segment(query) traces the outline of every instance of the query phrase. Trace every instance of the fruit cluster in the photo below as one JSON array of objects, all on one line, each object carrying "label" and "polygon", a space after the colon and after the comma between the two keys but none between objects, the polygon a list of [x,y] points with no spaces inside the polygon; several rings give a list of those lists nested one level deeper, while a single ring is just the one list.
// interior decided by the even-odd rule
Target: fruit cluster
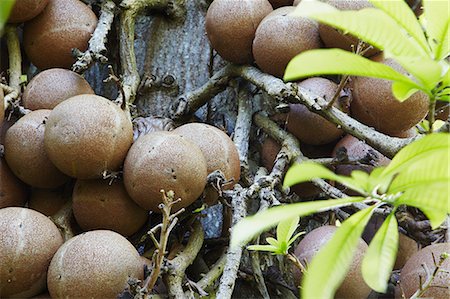
[{"label": "fruit cluster", "polygon": [[[30,81],[21,96],[22,105],[30,111],[18,120],[5,118],[3,106],[1,112],[2,120],[1,143],[5,148],[0,163],[0,297],[32,297],[44,291],[47,285],[51,297],[77,297],[114,298],[125,288],[128,278],[144,279],[144,263],[137,251],[126,238],[136,233],[148,220],[149,211],[159,214],[162,201],[161,190],[172,191],[180,201],[174,206],[174,210],[185,208],[201,197],[209,205],[217,204],[219,195],[215,188],[207,186],[207,174],[220,170],[227,182],[223,189],[231,188],[240,179],[240,163],[237,149],[228,135],[215,127],[199,123],[185,124],[170,132],[162,131],[142,135],[133,143],[133,126],[129,115],[114,102],[96,94],[87,81],[80,75],[67,69],[74,63],[73,48],[85,51],[97,23],[97,17],[91,9],[79,0],[17,0],[9,20],[12,24],[24,22],[22,44],[28,59],[40,70]],[[80,234],[65,242],[57,226],[47,217],[56,214],[71,199],[74,218],[72,225]],[[123,173],[123,179],[105,180],[104,175],[117,172]],[[2,88],[0,89],[0,103],[4,104]]]}]

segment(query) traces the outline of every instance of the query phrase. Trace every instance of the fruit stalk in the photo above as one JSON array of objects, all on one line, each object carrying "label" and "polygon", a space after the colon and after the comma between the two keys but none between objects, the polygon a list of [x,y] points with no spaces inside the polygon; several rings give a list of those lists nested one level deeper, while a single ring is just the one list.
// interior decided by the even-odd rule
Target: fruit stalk
[{"label": "fruit stalk", "polygon": [[16,26],[12,24],[8,24],[5,29],[6,37],[7,41],[7,45],[9,56],[9,82],[10,92],[4,97],[5,105],[5,109],[10,105],[19,97],[20,91],[20,83],[22,72],[22,67],[21,69],[22,61],[20,43],[18,36],[17,30]]}]

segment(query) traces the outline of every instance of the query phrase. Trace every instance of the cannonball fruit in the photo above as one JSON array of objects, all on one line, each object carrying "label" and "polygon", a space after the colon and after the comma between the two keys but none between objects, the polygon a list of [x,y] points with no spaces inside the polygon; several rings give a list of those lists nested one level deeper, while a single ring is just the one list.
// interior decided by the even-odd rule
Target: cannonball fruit
[{"label": "cannonball fruit", "polygon": [[263,19],[257,28],[253,42],[253,54],[256,63],[262,71],[273,75],[277,77],[282,78],[287,65],[291,59],[302,52],[313,49],[320,48],[322,44],[318,32],[318,25],[316,21],[303,17],[298,17],[289,15],[296,9],[292,6],[287,7],[282,7],[275,10]]},{"label": "cannonball fruit", "polygon": [[[364,282],[361,270],[361,266],[363,258],[368,246],[362,239],[360,239],[354,255],[352,263],[346,276],[340,287],[338,289],[335,296],[337,298],[367,298],[371,290]],[[331,239],[338,228],[334,226],[323,226],[309,232],[298,245],[295,250],[295,254],[300,261],[305,266],[310,263],[317,252]],[[301,277],[297,277],[297,281],[298,283]]]},{"label": "cannonball fruit", "polygon": [[24,206],[27,200],[28,194],[27,186],[14,175],[8,166],[4,158],[0,158],[0,209],[2,208],[16,206]]},{"label": "cannonball fruit", "polygon": [[273,10],[271,4],[266,0],[214,0],[211,4],[207,12],[206,19],[206,29],[207,35],[212,46],[218,53],[224,59],[237,64],[253,63],[252,44],[256,29],[263,18]]},{"label": "cannonball fruit", "polygon": [[[439,263],[441,254],[445,253],[450,254],[450,243],[436,243],[422,249],[409,258],[404,267],[402,268],[400,276],[400,286],[407,298],[409,298],[420,288],[420,284],[425,282],[427,276],[424,267],[426,266],[431,274],[435,269],[435,262]],[[439,271],[433,280],[429,288],[422,294],[421,298],[429,298],[444,299],[449,297],[450,291],[450,258],[446,258],[441,266]]]},{"label": "cannonball fruit", "polygon": [[[353,99],[350,106],[353,117],[365,124],[373,127],[377,130],[387,134],[395,134],[411,128],[421,121],[427,115],[429,99],[427,95],[420,91],[415,93],[403,102],[398,101],[392,93],[392,82],[387,80],[364,77],[355,77],[353,81]],[[383,55],[379,55],[372,59],[391,67],[402,74],[406,74],[399,64],[390,59],[383,59]]]},{"label": "cannonball fruit", "polygon": [[419,248],[417,242],[405,235],[401,233],[399,233],[399,240],[397,256],[394,267],[394,269],[402,269],[406,263],[413,255],[419,251]]},{"label": "cannonball fruit", "polygon": [[44,141],[46,151],[50,159],[61,171],[70,176],[82,179],[100,178],[105,171],[115,171],[119,169],[132,143],[133,138],[132,125],[126,114],[115,104],[105,98],[94,95],[78,95],[62,102],[52,110],[47,120]]},{"label": "cannonball fruit", "polygon": [[110,184],[107,180],[98,179],[100,180],[77,180],[73,192],[73,212],[77,222],[83,230],[106,229],[117,232],[125,236],[129,236],[136,232],[147,220],[147,212],[136,204],[127,193],[122,181],[116,180]]},{"label": "cannonball fruit", "polygon": [[[231,189],[239,181],[240,175],[240,165],[239,154],[235,145],[229,136],[222,131],[215,127],[210,125],[197,123],[190,123],[179,127],[173,131],[175,133],[195,143],[201,150],[206,160],[207,168],[207,173],[209,174],[217,170],[221,171],[225,177],[225,180],[231,182],[224,186],[224,189]],[[211,187],[206,190],[207,192],[205,201],[211,204],[216,203],[218,194]]]},{"label": "cannonball fruit", "polygon": [[42,71],[29,82],[25,91],[22,96],[23,106],[28,109],[32,110],[45,109],[52,109],[61,102],[71,97],[82,94],[94,94],[94,92],[87,81],[78,74],[66,69],[55,68]]},{"label": "cannonball fruit", "polygon": [[40,69],[45,69],[55,67],[69,68],[75,59],[72,55],[72,49],[76,48],[82,51],[87,49],[89,40],[96,27],[98,21],[96,16],[89,7],[79,0],[49,0],[49,2],[41,14],[36,17],[25,24],[24,30],[23,43],[25,51],[28,57],[33,64]]},{"label": "cannonball fruit", "polygon": [[70,197],[66,195],[64,191],[64,187],[56,189],[39,189],[35,188],[31,191],[31,195],[28,203],[28,207],[41,213],[47,216],[51,216],[57,213],[64,205],[68,201]]},{"label": "cannonball fruit", "polygon": [[46,120],[50,114],[51,110],[37,110],[29,113],[20,119],[7,131],[5,141],[5,158],[13,173],[24,182],[34,187],[43,188],[55,188],[62,185],[70,179],[65,175],[59,170],[55,166],[48,157],[44,148],[44,135],[47,127]]},{"label": "cannonball fruit", "polygon": [[[349,51],[354,52],[356,51],[358,45],[359,39],[349,34],[345,34],[341,31],[337,29],[327,25],[320,23],[319,28],[320,37],[324,44],[328,48],[338,48]],[[326,2],[331,5],[341,10],[361,10],[361,9],[373,7],[373,5],[367,0],[327,0]],[[380,52],[380,50],[376,48],[370,48],[363,56],[370,57]]]},{"label": "cannonball fruit", "polygon": [[0,210],[0,293],[2,298],[13,297],[22,298],[34,296],[44,291],[46,284],[47,270],[54,254],[63,243],[63,240],[59,231],[55,224],[48,218],[44,215],[33,210],[25,208],[8,207]]},{"label": "cannonball fruit", "polygon": [[156,212],[160,212],[159,205],[162,201],[161,189],[167,191],[171,190],[175,193],[175,198],[181,198],[181,202],[177,203],[174,207],[178,209],[186,207],[195,201],[202,193],[206,184],[207,170],[207,164],[201,150],[196,144],[181,136],[171,132],[165,132],[155,132],[139,137],[137,141],[133,144],[129,151],[124,164],[124,181],[126,189],[133,200],[139,204],[143,208]]},{"label": "cannonball fruit", "polygon": [[48,4],[49,0],[16,0],[8,18],[8,22],[13,23],[21,23],[30,20],[35,17],[43,11],[47,4]]},{"label": "cannonball fruit", "polygon": [[[303,104],[291,104],[287,119],[287,129],[302,142],[312,145],[321,145],[326,144],[338,139],[343,134],[342,130],[338,129],[336,125],[330,122],[321,116],[308,110]],[[327,79],[318,77],[314,78],[310,78],[298,83],[299,87],[304,89],[323,98],[327,101],[331,101],[337,91],[338,87],[335,83]],[[335,101],[334,107],[339,108],[339,101]]]},{"label": "cannonball fruit", "polygon": [[111,231],[103,230],[98,230],[89,232],[76,236],[69,240],[61,246],[52,259],[49,267],[47,280],[49,292],[52,298],[116,298],[125,288],[129,277],[142,280],[144,275],[143,268],[143,264],[138,253],[131,243],[119,234]]}]

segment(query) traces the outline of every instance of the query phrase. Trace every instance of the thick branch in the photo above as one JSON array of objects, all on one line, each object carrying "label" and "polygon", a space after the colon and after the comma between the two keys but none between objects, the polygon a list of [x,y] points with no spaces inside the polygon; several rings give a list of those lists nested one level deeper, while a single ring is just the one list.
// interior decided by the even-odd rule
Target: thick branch
[{"label": "thick branch", "polygon": [[81,74],[87,70],[96,60],[102,63],[106,63],[109,59],[105,55],[107,52],[106,44],[107,42],[107,37],[114,19],[114,17],[116,10],[116,5],[113,0],[106,0],[102,3],[101,8],[100,17],[96,28],[89,42],[89,46],[87,50],[83,53],[76,49],[74,51],[77,57],[77,61],[73,64],[72,69],[73,71]]},{"label": "thick branch", "polygon": [[20,91],[20,83],[22,72],[22,60],[19,40],[16,26],[12,25],[7,25],[5,29],[9,59],[9,86],[11,89],[9,93],[5,95],[4,99],[5,103],[5,109],[15,100],[19,97]]},{"label": "thick branch", "polygon": [[188,242],[185,248],[177,257],[170,261],[169,260],[168,271],[166,278],[166,283],[168,290],[169,296],[176,298],[186,298],[182,287],[183,279],[185,275],[185,271],[187,268],[194,260],[202,247],[204,239],[204,234],[203,229],[199,221],[195,221],[193,225],[193,230]]}]

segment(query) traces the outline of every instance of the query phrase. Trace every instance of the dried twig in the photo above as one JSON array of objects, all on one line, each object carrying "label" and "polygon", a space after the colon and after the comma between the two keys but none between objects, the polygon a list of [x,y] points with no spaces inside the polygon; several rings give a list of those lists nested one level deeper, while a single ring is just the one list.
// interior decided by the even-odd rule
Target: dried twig
[{"label": "dried twig", "polygon": [[77,61],[73,64],[72,69],[73,71],[81,74],[87,70],[96,60],[102,63],[106,63],[108,59],[105,55],[107,52],[106,44],[107,42],[107,37],[112,25],[116,11],[116,3],[112,0],[106,0],[102,2],[99,20],[96,28],[89,42],[88,48],[85,52],[81,52],[77,49],[73,49],[73,54],[77,57]]}]

